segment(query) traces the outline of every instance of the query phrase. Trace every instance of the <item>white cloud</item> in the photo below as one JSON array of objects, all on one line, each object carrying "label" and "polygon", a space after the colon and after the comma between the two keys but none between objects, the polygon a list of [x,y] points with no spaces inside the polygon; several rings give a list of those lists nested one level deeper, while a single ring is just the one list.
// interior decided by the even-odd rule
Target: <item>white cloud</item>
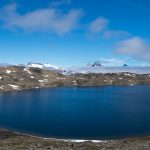
[{"label": "white cloud", "polygon": [[99,17],[89,24],[88,30],[88,34],[93,37],[96,37],[101,36],[106,39],[119,39],[127,37],[130,35],[127,31],[117,30],[115,30],[109,29],[109,22],[111,22],[107,19],[103,17]]},{"label": "white cloud", "polygon": [[140,37],[133,37],[129,39],[127,39],[122,41],[117,44],[117,52],[121,53],[122,54],[132,56],[133,58],[140,59],[146,61],[150,61],[150,43],[146,40]]},{"label": "white cloud", "polygon": [[104,31],[107,27],[109,23],[109,21],[105,18],[99,17],[101,18],[98,18],[92,22],[90,23],[89,27],[88,31],[89,29],[89,32],[94,33],[100,33]]},{"label": "white cloud", "polygon": [[38,9],[33,11],[22,14],[17,11],[17,5],[15,4],[11,4],[0,10],[0,22],[1,20],[3,22],[3,26],[8,28],[11,29],[20,29],[24,30],[28,32],[40,31],[49,32],[53,32],[57,34],[62,35],[71,31],[78,27],[79,20],[82,15],[82,10],[70,10],[69,12],[65,13],[61,12],[59,9],[53,8]]},{"label": "white cloud", "polygon": [[113,38],[116,39],[126,38],[130,36],[130,33],[126,31],[116,30],[108,30],[104,32],[103,36],[107,39]]}]

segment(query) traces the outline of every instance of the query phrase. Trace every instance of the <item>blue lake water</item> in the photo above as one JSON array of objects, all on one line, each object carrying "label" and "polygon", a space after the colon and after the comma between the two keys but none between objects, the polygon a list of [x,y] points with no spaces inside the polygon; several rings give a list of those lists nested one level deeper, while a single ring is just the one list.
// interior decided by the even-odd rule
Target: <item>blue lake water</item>
[{"label": "blue lake water", "polygon": [[81,139],[111,139],[136,136],[141,136],[150,135],[150,85],[142,85],[140,86],[117,86],[99,87],[77,88],[55,88],[36,90],[31,90],[19,92],[4,93],[0,93],[0,127],[14,130],[41,136],[46,137],[64,138]]}]

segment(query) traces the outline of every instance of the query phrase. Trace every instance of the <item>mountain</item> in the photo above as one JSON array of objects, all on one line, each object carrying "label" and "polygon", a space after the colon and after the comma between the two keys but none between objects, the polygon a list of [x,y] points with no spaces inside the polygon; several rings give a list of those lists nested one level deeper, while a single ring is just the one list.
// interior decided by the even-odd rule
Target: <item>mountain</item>
[{"label": "mountain", "polygon": [[40,63],[35,63],[31,62],[27,64],[27,67],[38,68],[39,68],[43,69],[44,67],[44,65]]},{"label": "mountain", "polygon": [[52,65],[47,63],[42,65],[44,65],[44,68],[54,69],[58,70],[62,70],[63,69],[55,65]]},{"label": "mountain", "polygon": [[126,64],[122,65],[125,67],[128,67],[128,65]]},{"label": "mountain", "polygon": [[104,74],[109,73],[120,73],[127,72],[141,74],[149,74],[150,72],[150,66],[129,66],[126,64],[125,64],[122,66],[103,66],[98,62],[96,61],[95,63],[86,65],[87,66],[76,66],[76,67],[74,66],[69,68],[63,73],[68,75],[75,74],[84,74],[97,73],[95,74],[100,73]]},{"label": "mountain", "polygon": [[51,70],[57,70],[62,71],[63,69],[57,66],[51,64],[45,63],[47,64],[37,63],[31,62],[27,64],[27,67],[36,68],[44,69]]},{"label": "mountain", "polygon": [[100,61],[96,61],[92,64],[87,64],[87,67],[101,67],[102,66]]}]

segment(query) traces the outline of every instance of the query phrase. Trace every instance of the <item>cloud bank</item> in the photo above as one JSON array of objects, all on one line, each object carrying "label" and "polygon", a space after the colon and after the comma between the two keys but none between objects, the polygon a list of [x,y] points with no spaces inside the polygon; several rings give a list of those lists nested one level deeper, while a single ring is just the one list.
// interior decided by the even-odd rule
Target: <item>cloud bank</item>
[{"label": "cloud bank", "polygon": [[109,20],[105,18],[98,18],[96,19],[92,22],[89,24],[89,30],[88,28],[89,32],[94,33],[100,33],[104,31],[107,27],[109,23]]},{"label": "cloud bank", "polygon": [[128,60],[126,59],[123,60],[114,58],[100,58],[99,61],[102,65],[107,66],[122,66],[128,62]]},{"label": "cloud bank", "polygon": [[82,10],[75,9],[70,11],[66,13],[61,12],[61,10],[55,8],[51,8],[39,9],[29,12],[22,14],[17,11],[17,6],[16,4],[12,4],[5,7],[0,10],[0,19],[3,23],[3,27],[5,27],[9,29],[21,29],[28,32],[42,31],[47,32],[52,32],[61,35],[68,33],[77,28],[80,18],[82,15]]},{"label": "cloud bank", "polygon": [[124,55],[128,55],[133,57],[133,58],[142,60],[146,61],[150,61],[150,45],[148,41],[140,37],[134,37],[118,42],[117,47],[117,52]]},{"label": "cloud bank", "polygon": [[96,19],[90,23],[88,29],[88,33],[93,36],[97,36],[96,37],[101,35],[103,38],[107,39],[111,39],[111,38],[115,39],[119,39],[128,37],[130,34],[126,31],[119,30],[115,30],[109,29],[109,25],[110,21],[106,18],[102,17],[100,17]]}]

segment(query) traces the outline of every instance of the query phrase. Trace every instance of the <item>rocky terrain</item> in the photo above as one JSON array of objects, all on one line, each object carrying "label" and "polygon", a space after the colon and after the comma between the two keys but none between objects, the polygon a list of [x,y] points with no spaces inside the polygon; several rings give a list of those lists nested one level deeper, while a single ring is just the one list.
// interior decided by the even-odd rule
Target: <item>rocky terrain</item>
[{"label": "rocky terrain", "polygon": [[4,92],[5,91],[15,91],[29,89],[38,88],[42,88],[66,86],[72,87],[74,86],[78,87],[95,86],[117,85],[128,85],[145,84],[149,84],[150,82],[150,74],[144,74],[126,73],[128,72],[120,73],[105,73],[107,74],[98,73],[80,74],[82,73],[74,74],[72,72],[64,73],[60,73],[57,71],[52,71],[44,69],[30,67],[18,66],[12,66],[8,67],[0,67],[0,91]]},{"label": "rocky terrain", "polygon": [[[85,74],[69,72],[60,73],[59,71],[55,70],[51,71],[46,69],[40,68],[20,66],[4,66],[0,68],[0,92],[17,91],[22,90],[39,88],[58,87],[62,86],[75,87],[97,86],[118,85],[125,86],[123,85],[150,84],[150,74],[138,74],[125,72],[119,73],[108,73],[104,74],[100,73],[87,73]],[[57,150],[86,150],[109,149],[118,149],[125,150],[129,149],[133,150],[134,149],[139,150],[150,149],[150,137],[145,137],[128,139],[109,141],[94,142],[90,141],[81,142],[69,141],[50,139],[45,139],[34,137],[32,137],[3,130],[0,130],[0,150],[28,150],[26,149],[35,150],[44,150],[48,149]]]},{"label": "rocky terrain", "polygon": [[116,140],[104,141],[84,141],[72,141],[49,139],[44,139],[36,137],[26,136],[28,135],[23,135],[18,133],[14,133],[9,131],[4,130],[0,130],[0,150],[149,150],[150,148],[150,137],[133,138],[129,139]]}]

